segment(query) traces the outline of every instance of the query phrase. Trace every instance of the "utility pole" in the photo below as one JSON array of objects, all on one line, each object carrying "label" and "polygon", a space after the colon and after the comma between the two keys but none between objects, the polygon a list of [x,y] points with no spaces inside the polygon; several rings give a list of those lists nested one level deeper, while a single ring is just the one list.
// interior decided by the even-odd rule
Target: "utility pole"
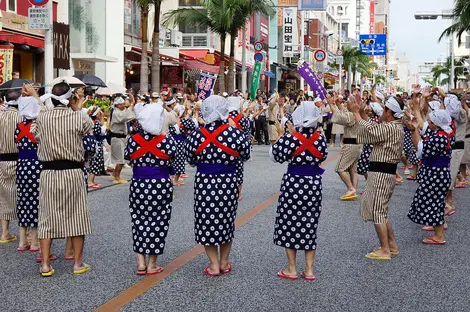
[{"label": "utility pole", "polygon": [[45,32],[45,38],[44,59],[44,79],[45,79],[44,83],[50,83],[54,79],[53,60],[54,56],[53,37],[53,1],[49,0],[46,5],[48,11],[48,15],[49,19],[48,22],[49,28]]},{"label": "utility pole", "polygon": [[[304,59],[304,48],[305,50],[304,43],[305,32],[304,17],[304,11],[301,11],[301,25],[300,52],[300,59]],[[304,80],[301,76],[300,81],[300,90],[304,91]]]}]

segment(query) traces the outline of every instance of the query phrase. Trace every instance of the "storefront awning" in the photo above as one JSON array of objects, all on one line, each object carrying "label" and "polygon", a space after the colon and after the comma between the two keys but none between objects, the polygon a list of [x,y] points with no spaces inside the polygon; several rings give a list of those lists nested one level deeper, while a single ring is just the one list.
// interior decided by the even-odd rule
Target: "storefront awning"
[{"label": "storefront awning", "polygon": [[184,68],[187,69],[192,69],[199,70],[207,72],[214,74],[218,74],[219,72],[219,67],[206,64],[197,60],[186,60],[184,64]]},{"label": "storefront awning", "polygon": [[180,50],[180,55],[181,55],[195,59],[205,60],[205,58],[208,52],[208,50]]},{"label": "storefront awning", "polygon": [[44,48],[44,38],[40,38],[23,34],[16,33],[3,30],[4,31],[0,31],[0,40],[18,44],[23,44],[38,48]]},{"label": "storefront awning", "polygon": [[[174,65],[178,65],[180,61],[177,58],[160,53],[160,61],[163,62],[170,62]],[[140,47],[132,46],[130,52],[140,55],[141,55],[142,51],[142,50]],[[148,53],[149,59],[152,55],[152,51],[150,50],[148,50]],[[172,64],[163,64],[166,65],[172,65]],[[138,62],[139,64],[141,63],[139,62]]]},{"label": "storefront awning", "polygon": [[118,62],[117,58],[105,55],[102,55],[94,53],[70,53],[70,57],[73,59],[78,59],[96,63],[101,62]]}]

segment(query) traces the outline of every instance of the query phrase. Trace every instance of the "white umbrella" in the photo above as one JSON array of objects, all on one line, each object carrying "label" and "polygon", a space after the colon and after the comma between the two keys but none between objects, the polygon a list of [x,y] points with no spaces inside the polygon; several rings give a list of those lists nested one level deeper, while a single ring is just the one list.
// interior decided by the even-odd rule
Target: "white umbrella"
[{"label": "white umbrella", "polygon": [[119,93],[124,94],[127,92],[126,88],[118,84],[111,82],[105,84],[108,86],[105,88],[101,87],[97,89],[96,94],[99,95],[111,95]]},{"label": "white umbrella", "polygon": [[71,87],[84,87],[87,85],[77,78],[70,76],[63,76],[65,77],[60,77],[56,78],[46,85],[49,86],[54,86],[54,85],[59,83],[64,82],[68,83]]}]

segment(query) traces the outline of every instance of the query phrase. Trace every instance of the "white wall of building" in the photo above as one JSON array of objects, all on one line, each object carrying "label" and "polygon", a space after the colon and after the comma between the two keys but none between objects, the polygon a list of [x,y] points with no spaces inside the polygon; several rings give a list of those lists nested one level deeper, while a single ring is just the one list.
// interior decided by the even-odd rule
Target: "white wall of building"
[{"label": "white wall of building", "polygon": [[[119,84],[125,85],[124,76],[124,17],[124,1],[106,0],[106,9],[105,13],[106,23],[105,47],[107,56],[117,58],[118,62],[108,62],[104,63],[102,62],[96,63],[95,71],[97,76],[102,78],[106,82],[113,82]],[[99,12],[99,14],[103,14],[103,12]]]}]

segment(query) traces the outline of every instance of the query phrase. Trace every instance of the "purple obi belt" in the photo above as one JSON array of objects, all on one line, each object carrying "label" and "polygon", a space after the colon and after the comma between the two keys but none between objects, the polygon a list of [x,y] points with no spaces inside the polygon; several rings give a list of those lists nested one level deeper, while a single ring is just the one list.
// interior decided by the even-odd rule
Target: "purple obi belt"
[{"label": "purple obi belt", "polygon": [[236,164],[220,164],[214,163],[216,164],[204,163],[198,163],[197,166],[197,172],[204,174],[216,175],[221,174],[235,174],[236,172]]},{"label": "purple obi belt", "polygon": [[32,150],[24,149],[20,149],[18,154],[18,158],[19,160],[24,159],[37,160],[38,158],[37,151],[36,149]]},{"label": "purple obi belt", "polygon": [[450,161],[451,161],[450,157],[441,155],[442,156],[437,156],[426,158],[424,158],[421,163],[429,167],[449,167],[450,165]]},{"label": "purple obi belt", "polygon": [[312,164],[305,164],[303,165],[288,165],[287,173],[292,175],[307,176],[311,176],[322,175],[325,171],[325,170],[316,165]]},{"label": "purple obi belt", "polygon": [[184,141],[186,138],[187,137],[183,134],[176,134],[178,135],[174,135],[173,138],[176,141]]},{"label": "purple obi belt", "polygon": [[161,167],[141,166],[135,166],[137,167],[133,167],[133,178],[136,179],[169,179],[170,175],[170,168],[166,167]]}]

